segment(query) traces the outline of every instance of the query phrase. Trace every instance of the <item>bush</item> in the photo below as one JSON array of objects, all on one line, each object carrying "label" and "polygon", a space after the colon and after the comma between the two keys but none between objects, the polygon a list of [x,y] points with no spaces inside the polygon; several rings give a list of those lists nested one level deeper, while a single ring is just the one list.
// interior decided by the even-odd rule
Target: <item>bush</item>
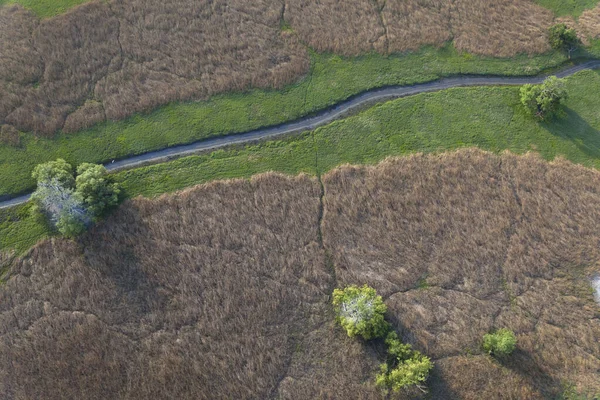
[{"label": "bush", "polygon": [[550,76],[540,85],[535,85],[527,84],[522,87],[520,91],[521,99],[522,104],[533,114],[541,120],[545,120],[560,115],[560,104],[562,100],[567,98],[567,94],[564,79],[560,79],[554,76]]},{"label": "bush", "polygon": [[389,325],[384,319],[384,315],[387,309],[381,297],[377,295],[375,289],[365,285],[361,288],[353,285],[343,289],[335,289],[333,293],[333,304],[336,309],[337,318],[340,323],[346,330],[349,337],[360,336],[367,340],[383,336],[389,331]]},{"label": "bush", "polygon": [[501,356],[499,357],[510,355],[514,350],[516,346],[516,337],[513,331],[504,328],[492,333],[484,335],[483,340],[483,349],[490,354],[496,356]]},{"label": "bush", "polygon": [[83,163],[77,168],[76,187],[76,192],[80,195],[88,210],[95,216],[99,216],[109,208],[118,204],[120,189],[116,183],[110,182],[106,175],[106,170],[104,166],[95,164]]},{"label": "bush", "polygon": [[399,391],[404,388],[414,385],[424,391],[423,384],[427,379],[430,371],[433,367],[431,360],[418,351],[412,349],[411,345],[402,343],[395,332],[390,332],[387,336],[385,342],[388,347],[387,351],[390,358],[387,363],[380,365],[380,372],[376,378],[376,385],[385,390]]},{"label": "bush", "polygon": [[567,27],[564,23],[560,23],[550,27],[549,32],[549,38],[550,44],[554,49],[566,51],[568,54],[569,58],[571,58],[571,53],[576,50],[580,42],[575,30]]}]

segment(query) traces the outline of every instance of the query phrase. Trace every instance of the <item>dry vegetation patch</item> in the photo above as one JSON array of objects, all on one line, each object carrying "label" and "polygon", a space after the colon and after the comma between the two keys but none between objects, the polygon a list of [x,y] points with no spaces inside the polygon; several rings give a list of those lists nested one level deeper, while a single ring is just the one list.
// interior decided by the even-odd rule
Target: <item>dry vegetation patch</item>
[{"label": "dry vegetation patch", "polygon": [[[449,154],[414,156],[389,160],[372,167],[342,167],[324,176],[323,219],[319,222],[321,189],[317,179],[266,174],[251,179],[212,183],[154,200],[138,199],[128,202],[105,222],[75,242],[56,240],[43,242],[22,259],[0,254],[0,265],[12,265],[10,279],[0,287],[0,392],[6,398],[112,398],[135,399],[158,398],[379,399],[372,381],[385,352],[381,343],[365,344],[350,338],[335,323],[329,295],[334,286],[368,283],[384,296],[392,323],[405,340],[434,359],[435,366],[428,384],[431,398],[490,399],[553,398],[561,392],[563,383],[572,383],[580,390],[598,391],[600,314],[589,279],[597,274],[600,257],[600,173],[562,161],[548,163],[535,156],[495,155],[472,149]],[[519,346],[510,357],[495,362],[480,350],[482,335],[501,326],[516,331]],[[322,247],[318,235],[321,221]]]},{"label": "dry vegetation patch", "polygon": [[[345,167],[328,174],[324,180],[326,193],[323,232],[326,247],[334,250],[336,273],[340,285],[368,283],[384,295],[392,317],[404,338],[435,359],[467,353],[478,353],[482,335],[496,328],[507,327],[518,333],[519,350],[506,366],[528,380],[531,386],[543,396],[556,395],[563,381],[575,382],[578,386],[599,390],[600,346],[593,338],[600,336],[599,309],[594,302],[587,276],[600,254],[600,173],[562,161],[548,163],[535,156],[493,155],[479,151],[466,150],[439,156],[419,155],[385,162],[375,167]],[[480,373],[493,373],[484,368]]]},{"label": "dry vegetation patch", "polygon": [[[119,119],[174,101],[205,98],[214,94],[251,88],[279,88],[296,80],[309,70],[309,58],[304,43],[318,50],[350,55],[374,51],[384,54],[416,49],[423,45],[440,45],[453,38],[458,49],[478,54],[508,57],[520,53],[538,53],[547,50],[546,29],[551,23],[551,13],[527,0],[503,0],[496,2],[461,0],[348,0],[300,1],[262,0],[253,1],[115,0],[105,2],[98,0],[78,6],[65,14],[41,21],[31,13],[16,5],[0,6],[0,119],[0,125],[9,124],[20,130],[51,134],[60,129],[70,132],[84,128],[106,119]],[[293,30],[280,29],[289,24]]]},{"label": "dry vegetation patch", "polygon": [[317,241],[319,184],[308,177],[288,178],[266,174],[252,180],[213,184],[154,201],[139,199],[126,204],[107,222],[76,243],[58,240],[42,243],[14,266],[11,279],[0,290],[0,392],[3,398],[88,399],[122,398],[127,399],[172,398],[216,399],[269,398],[284,374],[300,338],[328,320],[320,312],[327,303],[327,292],[332,283]]}]

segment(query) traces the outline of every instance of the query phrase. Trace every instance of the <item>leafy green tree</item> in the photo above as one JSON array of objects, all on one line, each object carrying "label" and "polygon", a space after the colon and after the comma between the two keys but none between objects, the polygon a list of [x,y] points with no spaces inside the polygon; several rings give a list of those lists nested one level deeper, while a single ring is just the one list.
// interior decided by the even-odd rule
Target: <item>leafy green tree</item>
[{"label": "leafy green tree", "polygon": [[48,183],[56,179],[58,183],[66,188],[74,188],[75,182],[73,167],[63,159],[57,159],[56,161],[52,161],[37,165],[33,171],[32,176],[38,183],[42,182],[46,182]]},{"label": "leafy green tree", "polygon": [[517,341],[514,332],[508,329],[504,328],[492,333],[484,335],[483,340],[483,349],[491,355],[503,357],[511,354],[515,349]]},{"label": "leafy green tree", "polygon": [[81,197],[88,210],[95,216],[99,216],[109,208],[118,204],[120,189],[118,184],[111,182],[107,176],[105,167],[101,165],[87,163],[83,163],[77,168],[76,187],[76,191]]},{"label": "leafy green tree", "polygon": [[387,351],[389,356],[388,362],[380,365],[380,372],[376,377],[376,385],[385,390],[390,390],[397,392],[410,386],[415,386],[425,392],[425,389],[423,385],[427,379],[430,371],[434,367],[430,359],[412,348],[409,344],[403,344],[399,339],[396,333],[392,331],[388,333],[385,342],[388,347]]},{"label": "leafy green tree", "polygon": [[384,315],[387,309],[381,297],[377,295],[375,289],[366,285],[359,287],[352,285],[343,289],[335,289],[333,293],[333,304],[336,310],[338,321],[346,330],[349,337],[360,336],[367,340],[374,338],[381,337],[387,333],[389,329],[389,325],[384,319]]},{"label": "leafy green tree", "polygon": [[554,76],[550,76],[540,85],[535,85],[527,84],[520,88],[521,102],[534,115],[541,120],[546,120],[560,115],[560,105],[562,100],[567,98],[567,94],[564,79],[560,79]]},{"label": "leafy green tree", "polygon": [[567,27],[564,23],[560,23],[552,26],[549,30],[549,37],[550,45],[555,49],[565,51],[568,53],[569,60],[571,57],[571,53],[576,50],[580,43],[580,41],[575,30]]}]

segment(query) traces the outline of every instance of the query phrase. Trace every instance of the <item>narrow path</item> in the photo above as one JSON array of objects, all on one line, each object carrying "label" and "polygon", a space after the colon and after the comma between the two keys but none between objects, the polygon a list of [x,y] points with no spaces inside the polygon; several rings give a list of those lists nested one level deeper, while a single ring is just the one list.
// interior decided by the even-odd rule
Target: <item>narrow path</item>
[{"label": "narrow path", "polygon": [[[422,93],[439,91],[451,88],[474,86],[500,86],[534,84],[540,84],[547,76],[521,77],[460,76],[462,77],[445,78],[427,83],[405,86],[393,86],[366,91],[349,99],[324,110],[313,116],[302,118],[296,121],[262,129],[201,140],[187,145],[180,145],[150,152],[105,164],[108,171],[118,171],[138,167],[142,165],[159,163],[183,156],[236,144],[241,144],[266,139],[272,139],[279,136],[311,130],[329,123],[363,105]],[[560,78],[570,76],[583,70],[600,68],[600,60],[593,60],[552,74]],[[29,200],[29,194],[0,202],[0,209],[10,207],[24,203]]]}]

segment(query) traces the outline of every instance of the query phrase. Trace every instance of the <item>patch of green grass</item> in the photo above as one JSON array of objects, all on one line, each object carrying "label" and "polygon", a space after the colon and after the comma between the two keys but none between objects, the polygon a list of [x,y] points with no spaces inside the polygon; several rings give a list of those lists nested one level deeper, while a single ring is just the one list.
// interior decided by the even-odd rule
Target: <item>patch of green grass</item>
[{"label": "patch of green grass", "polygon": [[598,0],[535,0],[538,4],[553,11],[557,16],[564,16],[569,15],[577,17],[584,11],[594,7],[598,4]]},{"label": "patch of green grass", "polygon": [[332,55],[313,54],[311,73],[301,81],[282,90],[258,90],[216,96],[207,101],[169,104],[150,113],[135,115],[123,121],[102,123],[90,129],[74,134],[59,134],[52,138],[38,138],[31,134],[21,134],[21,146],[17,148],[0,144],[0,196],[21,193],[33,189],[34,183],[30,173],[37,164],[61,157],[74,164],[85,162],[104,162],[166,147],[216,136],[247,131],[296,119],[329,106],[368,89],[389,85],[405,85],[434,80],[443,76],[458,74],[531,75],[566,62],[564,54],[551,53],[534,57],[522,56],[510,59],[482,58],[459,53],[449,45],[441,49],[425,48],[417,52],[387,57],[373,54],[355,58],[344,58]]},{"label": "patch of green grass", "polygon": [[300,172],[322,173],[342,164],[374,164],[389,156],[403,155],[418,152],[439,152],[466,147],[476,147],[495,152],[507,150],[517,153],[536,151],[548,160],[561,156],[580,164],[600,168],[600,116],[596,111],[600,106],[600,99],[596,94],[600,84],[600,74],[586,70],[567,80],[570,99],[566,103],[566,117],[550,123],[539,123],[526,112],[519,101],[519,87],[458,88],[395,100],[375,106],[355,116],[334,122],[313,132],[296,137],[184,158],[166,163],[135,169],[114,174],[125,186],[128,196],[142,195],[150,197],[215,179],[247,177],[259,172],[272,170],[293,174]]},{"label": "patch of green grass", "polygon": [[65,12],[69,9],[80,4],[90,1],[91,0],[0,0],[0,6],[7,4],[19,4],[31,10],[41,18],[46,18],[61,14]]},{"label": "patch of green grass", "polygon": [[37,242],[42,239],[51,235],[49,227],[42,221],[37,218],[30,212],[31,204],[27,204],[7,209],[0,210],[0,250],[15,250],[18,254],[22,253],[33,246]]},{"label": "patch of green grass", "polygon": [[[566,104],[566,115],[564,119],[549,123],[539,123],[525,111],[520,103],[518,87],[459,88],[400,99],[378,105],[359,114],[333,123],[314,131],[285,139],[220,150],[210,153],[187,157],[164,163],[116,173],[115,178],[122,183],[128,197],[140,195],[151,197],[216,179],[243,178],[266,171],[277,171],[289,174],[305,173],[320,174],[342,164],[373,164],[387,157],[420,152],[439,152],[466,147],[476,147],[495,152],[507,150],[517,153],[536,151],[548,160],[561,156],[580,164],[600,168],[600,114],[600,98],[596,95],[600,84],[600,73],[584,71],[566,81],[570,96]],[[9,225],[0,223],[0,243],[7,243],[6,230]],[[33,233],[18,233],[32,238],[36,232],[47,234],[44,230],[23,225],[23,229],[31,229]]]}]

